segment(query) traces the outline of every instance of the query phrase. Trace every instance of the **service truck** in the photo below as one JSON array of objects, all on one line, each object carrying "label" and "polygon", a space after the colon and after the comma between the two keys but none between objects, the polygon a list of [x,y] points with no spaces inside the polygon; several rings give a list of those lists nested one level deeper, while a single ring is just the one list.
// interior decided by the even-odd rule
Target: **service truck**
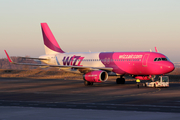
[{"label": "service truck", "polygon": [[150,82],[146,82],[145,81],[144,86],[149,87],[156,87],[154,88],[159,87],[169,87],[169,77],[167,76],[159,76],[157,80]]}]

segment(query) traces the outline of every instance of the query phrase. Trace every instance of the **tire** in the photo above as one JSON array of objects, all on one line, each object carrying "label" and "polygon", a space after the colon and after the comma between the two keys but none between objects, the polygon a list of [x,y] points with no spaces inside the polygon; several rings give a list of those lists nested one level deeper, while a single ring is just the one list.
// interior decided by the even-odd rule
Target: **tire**
[{"label": "tire", "polygon": [[121,82],[120,78],[117,78],[116,81],[117,84],[121,84]]},{"label": "tire", "polygon": [[91,82],[84,80],[84,85],[86,86],[93,85],[93,82]]},{"label": "tire", "polygon": [[121,78],[121,84],[125,84],[125,78]]},{"label": "tire", "polygon": [[123,78],[117,78],[116,81],[117,84],[124,84],[125,83],[125,79]]},{"label": "tire", "polygon": [[156,88],[156,84],[154,84],[154,88]]},{"label": "tire", "polygon": [[93,85],[93,82],[90,82],[90,85]]}]

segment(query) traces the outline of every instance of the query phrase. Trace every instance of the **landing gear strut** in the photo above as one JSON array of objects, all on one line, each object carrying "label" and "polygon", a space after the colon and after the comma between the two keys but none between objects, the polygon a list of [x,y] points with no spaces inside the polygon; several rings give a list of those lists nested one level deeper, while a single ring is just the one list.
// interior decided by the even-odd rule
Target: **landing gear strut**
[{"label": "landing gear strut", "polygon": [[116,81],[117,84],[124,84],[125,82],[125,78],[119,77],[121,78],[117,78]]},{"label": "landing gear strut", "polygon": [[91,82],[84,80],[84,85],[86,86],[93,85],[93,82]]}]

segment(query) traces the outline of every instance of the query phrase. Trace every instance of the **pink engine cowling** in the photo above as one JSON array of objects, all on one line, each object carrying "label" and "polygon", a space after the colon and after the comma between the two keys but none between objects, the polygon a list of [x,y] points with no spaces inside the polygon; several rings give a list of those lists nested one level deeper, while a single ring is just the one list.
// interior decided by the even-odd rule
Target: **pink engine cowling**
[{"label": "pink engine cowling", "polygon": [[138,79],[143,80],[150,80],[150,77],[148,76],[137,76],[134,78]]},{"label": "pink engine cowling", "polygon": [[103,82],[107,81],[108,77],[108,73],[104,71],[99,70],[97,71],[92,71],[87,73],[83,75],[84,80],[91,82]]}]

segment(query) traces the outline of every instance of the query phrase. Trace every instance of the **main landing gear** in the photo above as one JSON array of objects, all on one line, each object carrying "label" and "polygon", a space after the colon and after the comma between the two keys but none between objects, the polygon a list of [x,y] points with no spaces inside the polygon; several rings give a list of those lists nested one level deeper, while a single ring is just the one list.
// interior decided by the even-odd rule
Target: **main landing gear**
[{"label": "main landing gear", "polygon": [[124,84],[125,82],[125,78],[122,78],[122,75],[121,77],[116,79],[116,83],[119,84]]},{"label": "main landing gear", "polygon": [[84,85],[87,86],[93,85],[93,82],[90,82],[86,80],[84,80]]}]

